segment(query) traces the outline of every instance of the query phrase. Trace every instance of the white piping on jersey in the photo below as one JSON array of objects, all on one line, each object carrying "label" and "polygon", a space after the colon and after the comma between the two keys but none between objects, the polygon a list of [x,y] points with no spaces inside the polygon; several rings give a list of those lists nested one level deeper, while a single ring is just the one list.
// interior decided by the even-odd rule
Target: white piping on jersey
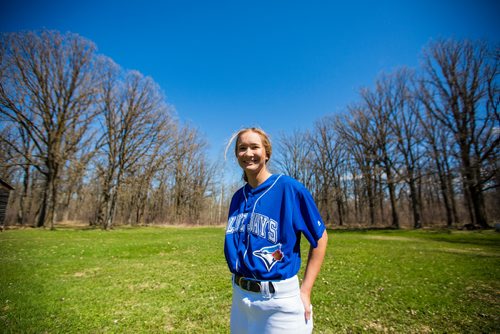
[{"label": "white piping on jersey", "polygon": [[283,174],[280,174],[270,187],[260,196],[257,199],[254,204],[253,209],[251,215],[251,216],[253,215],[258,201],[272,188]]},{"label": "white piping on jersey", "polygon": [[[250,219],[247,221],[250,222],[252,218],[257,204],[260,199],[270,190],[271,190],[283,174],[280,174],[277,178],[267,190],[260,196],[257,199],[254,203],[254,205],[252,211],[250,215]],[[243,261],[245,259],[248,251],[249,243],[249,236],[248,230],[246,231],[247,235],[247,243],[245,252],[243,257]],[[245,201],[247,201],[247,197],[246,197],[244,189],[243,188],[243,193],[245,197]],[[247,229],[246,226],[245,229]]]}]

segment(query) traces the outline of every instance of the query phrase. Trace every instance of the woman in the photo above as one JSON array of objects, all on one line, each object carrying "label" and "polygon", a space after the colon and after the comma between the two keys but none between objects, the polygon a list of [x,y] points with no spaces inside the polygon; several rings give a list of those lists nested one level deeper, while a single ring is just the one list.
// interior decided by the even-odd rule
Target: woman
[{"label": "woman", "polygon": [[[240,131],[235,135],[235,154],[247,184],[234,194],[230,205],[225,240],[225,256],[230,270],[233,274],[233,295],[230,324],[232,333],[311,333],[313,328],[311,298],[311,292],[325,255],[327,240],[326,229],[310,193],[302,184],[288,176],[271,174],[267,167],[272,151],[270,141],[265,132],[257,128],[248,128]],[[300,235],[304,235],[311,245],[303,281],[300,287],[297,275],[300,268]]]}]

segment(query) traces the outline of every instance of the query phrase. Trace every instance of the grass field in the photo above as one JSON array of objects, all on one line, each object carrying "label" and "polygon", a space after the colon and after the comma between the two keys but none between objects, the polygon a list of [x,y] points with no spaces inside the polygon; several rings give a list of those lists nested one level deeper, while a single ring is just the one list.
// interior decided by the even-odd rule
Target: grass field
[{"label": "grass field", "polygon": [[[29,229],[11,230],[0,233],[0,333],[228,333],[231,294],[230,277],[223,256],[224,229],[220,228],[137,228],[110,231],[62,229],[55,231]],[[354,232],[329,231],[329,247],[323,268],[313,293],[316,333],[500,333],[500,234],[495,232],[377,231]]]}]

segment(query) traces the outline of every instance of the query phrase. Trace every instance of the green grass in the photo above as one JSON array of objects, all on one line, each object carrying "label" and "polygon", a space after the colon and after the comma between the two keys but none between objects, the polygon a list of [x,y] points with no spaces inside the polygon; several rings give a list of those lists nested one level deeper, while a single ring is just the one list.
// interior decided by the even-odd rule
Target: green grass
[{"label": "green grass", "polygon": [[[231,298],[230,277],[224,260],[223,247],[224,230],[220,228],[141,228],[137,229],[118,229],[113,231],[60,229],[56,231],[27,229],[6,231],[0,234],[0,333],[227,333],[229,329],[229,314]],[[383,332],[406,333],[473,333],[500,332],[500,234],[493,232],[377,231],[359,232],[329,231],[329,246],[327,256],[313,293],[316,333],[372,333]],[[303,242],[303,255],[307,245]]]}]

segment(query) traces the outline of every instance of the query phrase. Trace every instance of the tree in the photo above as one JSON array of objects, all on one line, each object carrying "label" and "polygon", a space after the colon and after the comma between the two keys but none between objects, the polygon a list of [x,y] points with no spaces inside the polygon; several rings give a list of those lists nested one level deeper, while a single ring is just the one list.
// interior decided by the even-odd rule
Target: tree
[{"label": "tree", "polygon": [[[13,123],[5,121],[6,126],[2,127],[0,133],[0,177],[5,180],[14,181],[18,176],[21,180],[21,185],[16,187],[20,193],[19,198],[19,206],[16,219],[19,224],[25,225],[30,217],[31,213],[31,207],[29,199],[31,192],[32,176],[32,167],[26,161],[25,156],[30,156],[33,148],[32,142],[27,134],[25,129],[17,124]],[[19,155],[19,151],[24,153]]]},{"label": "tree", "polygon": [[212,172],[206,160],[205,152],[207,145],[200,137],[198,130],[188,126],[183,126],[178,131],[174,139],[173,152],[173,164],[172,187],[171,191],[174,220],[178,222],[186,222],[191,223],[199,221],[204,205],[205,194],[210,183]]},{"label": "tree", "polygon": [[98,72],[94,70],[97,59],[93,43],[75,34],[61,34],[55,31],[42,31],[5,34],[1,36],[0,59],[0,112],[8,121],[17,125],[20,131],[33,146],[28,149],[12,144],[12,148],[22,155],[26,165],[34,166],[44,178],[43,193],[37,226],[44,226],[48,223],[52,229],[56,218],[55,212],[58,201],[60,174],[69,157],[78,150],[87,133],[88,128],[94,116],[95,87],[98,80]]},{"label": "tree", "polygon": [[333,216],[333,203],[335,203],[339,220],[338,222],[340,226],[344,225],[345,205],[344,191],[341,187],[341,180],[344,176],[344,171],[341,167],[344,163],[344,153],[341,149],[339,138],[333,127],[335,120],[333,117],[324,117],[315,124],[314,134],[311,138],[311,152],[313,157],[312,164],[315,175],[315,180],[319,198],[319,207],[323,214],[327,222],[331,221]]},{"label": "tree", "polygon": [[392,85],[398,101],[398,106],[396,110],[395,117],[389,122],[389,126],[395,137],[396,143],[396,151],[400,154],[402,167],[395,169],[400,178],[404,180],[408,185],[414,228],[422,228],[421,213],[421,204],[417,189],[417,182],[420,177],[419,164],[422,154],[422,144],[423,138],[421,125],[419,122],[420,106],[412,91],[410,86],[414,81],[412,72],[407,69],[400,69],[391,76]]},{"label": "tree", "polygon": [[[353,180],[354,191],[353,189],[356,221],[361,221],[362,212],[365,207],[364,203],[368,203],[368,211],[370,225],[375,225],[375,178],[376,146],[375,139],[370,131],[370,120],[367,116],[366,108],[360,105],[352,105],[348,107],[349,116],[345,115],[338,118],[334,125],[336,131],[341,139],[342,147],[346,151],[348,163],[351,168],[350,176]],[[361,186],[357,186],[361,180]]]},{"label": "tree", "polygon": [[152,197],[155,179],[158,173],[162,171],[172,171],[173,165],[173,143],[175,136],[175,125],[167,123],[159,131],[159,140],[152,146],[150,151],[141,159],[133,169],[127,171],[125,181],[127,200],[126,205],[127,209],[125,213],[126,220],[129,224],[134,225],[144,221],[144,217],[147,209],[151,207]]},{"label": "tree", "polygon": [[274,160],[281,171],[302,183],[309,189],[312,187],[312,174],[311,165],[312,167],[311,145],[310,136],[308,132],[293,131],[291,134],[282,134],[278,139],[276,153],[277,157]]},{"label": "tree", "polygon": [[391,206],[392,226],[396,228],[400,228],[399,217],[397,212],[396,187],[396,181],[394,175],[394,158],[393,154],[396,141],[390,127],[391,122],[400,110],[402,106],[402,97],[401,92],[390,76],[386,76],[382,75],[377,81],[375,90],[363,89],[361,95],[363,102],[366,106],[368,114],[370,120],[368,130],[375,142],[376,162],[382,168],[384,173]]},{"label": "tree", "polygon": [[[455,193],[453,185],[453,181],[455,172],[450,166],[452,157],[452,153],[454,146],[448,129],[444,127],[434,119],[428,109],[419,114],[419,121],[424,137],[424,141],[425,151],[429,161],[427,174],[437,176],[430,179],[432,183],[438,183],[439,192],[440,192],[446,216],[446,225],[450,228],[459,221],[456,206]],[[416,91],[417,96],[420,96],[420,92]]]},{"label": "tree", "polygon": [[495,162],[498,157],[498,147],[500,140],[497,129],[499,124],[498,106],[499,102],[498,67],[498,55],[489,50],[485,43],[468,41],[440,40],[430,44],[424,51],[423,62],[424,73],[421,86],[422,100],[426,108],[432,117],[451,132],[458,146],[457,158],[460,162],[460,170],[466,202],[468,205],[471,222],[482,227],[488,227],[483,194],[488,184],[493,180],[496,169]]},{"label": "tree", "polygon": [[99,87],[100,93],[100,117],[102,136],[98,143],[100,154],[100,160],[96,163],[102,179],[101,191],[97,211],[97,223],[108,229],[112,227],[122,182],[127,174],[132,174],[139,168],[141,160],[153,153],[168,140],[168,131],[171,121],[170,113],[160,89],[151,78],[146,77],[135,71],[122,72],[120,68],[111,62],[109,62],[105,72],[106,78]]}]

